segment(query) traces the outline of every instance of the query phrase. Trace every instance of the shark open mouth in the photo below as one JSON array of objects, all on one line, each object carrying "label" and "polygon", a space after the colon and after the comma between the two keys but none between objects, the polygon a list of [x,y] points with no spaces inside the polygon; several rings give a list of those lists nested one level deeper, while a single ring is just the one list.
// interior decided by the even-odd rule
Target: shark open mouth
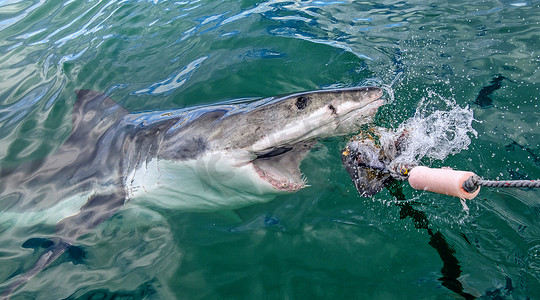
[{"label": "shark open mouth", "polygon": [[361,125],[371,121],[377,110],[385,102],[381,99],[382,93],[381,89],[365,88],[365,93],[372,92],[371,98],[365,98],[360,101],[353,100],[331,103],[315,112],[310,118],[298,123],[291,122],[288,126],[274,132],[273,136],[264,138],[254,144],[252,152],[256,157],[251,162],[259,177],[272,185],[278,191],[296,191],[306,186],[306,179],[300,171],[300,164],[319,139],[356,133]]},{"label": "shark open mouth", "polygon": [[275,148],[263,153],[258,153],[256,158],[252,162],[255,169],[261,178],[269,183],[278,190],[287,191],[296,191],[305,187],[307,180],[300,170],[300,165],[302,161],[316,143],[315,139],[291,145],[288,145]]}]

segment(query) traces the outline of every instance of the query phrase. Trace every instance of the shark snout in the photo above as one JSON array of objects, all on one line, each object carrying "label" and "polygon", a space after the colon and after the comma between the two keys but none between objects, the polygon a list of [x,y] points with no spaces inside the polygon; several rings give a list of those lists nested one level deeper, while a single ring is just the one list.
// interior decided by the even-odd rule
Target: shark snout
[{"label": "shark snout", "polygon": [[372,101],[374,101],[382,97],[383,95],[383,91],[381,88],[377,87],[367,87],[366,90],[366,92],[371,100]]},{"label": "shark snout", "polygon": [[381,98],[383,95],[383,89],[376,87],[363,87],[363,88],[351,90],[344,90],[342,96],[334,100],[334,103],[328,106],[332,113],[336,117],[340,117],[342,118],[351,113],[366,115],[371,115],[375,113],[378,107],[382,106],[385,102]]},{"label": "shark snout", "polygon": [[367,105],[371,103],[380,99],[383,95],[383,91],[381,88],[377,87],[366,87],[361,89],[356,93],[352,95],[350,95],[350,99],[358,103],[363,105]]}]

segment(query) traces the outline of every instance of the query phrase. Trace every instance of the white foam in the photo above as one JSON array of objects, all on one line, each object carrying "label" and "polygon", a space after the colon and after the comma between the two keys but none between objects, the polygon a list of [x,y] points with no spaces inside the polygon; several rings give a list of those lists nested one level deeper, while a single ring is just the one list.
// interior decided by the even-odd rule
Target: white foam
[{"label": "white foam", "polygon": [[405,149],[394,161],[395,163],[418,164],[421,159],[426,158],[437,160],[443,160],[449,156],[458,153],[462,150],[467,149],[471,142],[471,135],[476,137],[477,133],[472,126],[472,122],[474,121],[473,112],[468,106],[461,107],[456,103],[454,99],[448,99],[434,92],[428,91],[428,96],[421,99],[413,117],[402,123],[396,131],[381,132],[381,144],[390,141],[394,142],[404,131],[408,132],[409,137],[406,143]]}]

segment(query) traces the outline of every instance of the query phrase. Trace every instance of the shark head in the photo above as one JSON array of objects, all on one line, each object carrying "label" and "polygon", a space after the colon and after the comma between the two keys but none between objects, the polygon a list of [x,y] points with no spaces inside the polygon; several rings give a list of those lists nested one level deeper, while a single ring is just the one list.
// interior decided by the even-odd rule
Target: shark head
[{"label": "shark head", "polygon": [[383,94],[381,88],[370,87],[323,91],[297,94],[278,99],[272,104],[252,111],[260,120],[269,120],[253,136],[252,142],[243,149],[252,154],[251,164],[256,171],[260,178],[271,184],[274,189],[282,191],[295,191],[305,187],[305,181],[299,169],[300,163],[318,139],[350,134],[359,130],[360,126],[371,121],[377,110],[384,102],[380,99]]},{"label": "shark head", "polygon": [[[197,171],[189,177],[203,180],[222,197],[231,199],[240,194],[260,195],[265,194],[293,192],[306,187],[306,181],[299,168],[302,161],[315,143],[319,139],[356,133],[362,125],[371,122],[379,107],[384,104],[382,89],[375,87],[359,87],[353,88],[317,91],[295,94],[279,98],[264,99],[232,110],[225,110],[215,107],[187,121],[182,120],[179,130],[173,130],[166,135],[160,147],[160,157],[168,163],[168,167],[159,167],[164,170],[175,164],[184,164],[191,162],[191,168]],[[191,194],[198,194],[201,189]],[[240,206],[249,204],[250,200]],[[198,185],[194,183],[189,186]]]},{"label": "shark head", "polygon": [[256,139],[246,148],[256,153],[266,153],[287,145],[294,145],[306,141],[344,135],[352,133],[359,129],[361,125],[371,122],[377,110],[384,102],[380,99],[383,93],[381,89],[376,87],[364,87],[360,88],[354,88],[311,92],[292,95],[278,99],[272,104],[256,109],[252,113],[262,120],[269,120],[253,135]]}]

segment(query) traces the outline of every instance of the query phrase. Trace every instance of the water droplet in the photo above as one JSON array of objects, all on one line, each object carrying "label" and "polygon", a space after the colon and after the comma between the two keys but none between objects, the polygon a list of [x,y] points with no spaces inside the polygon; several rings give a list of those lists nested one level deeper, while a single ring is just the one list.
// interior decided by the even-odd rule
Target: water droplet
[{"label": "water droplet", "polygon": [[538,272],[539,270],[540,272],[540,244],[537,244],[529,249],[528,254],[528,267],[534,271]]}]

